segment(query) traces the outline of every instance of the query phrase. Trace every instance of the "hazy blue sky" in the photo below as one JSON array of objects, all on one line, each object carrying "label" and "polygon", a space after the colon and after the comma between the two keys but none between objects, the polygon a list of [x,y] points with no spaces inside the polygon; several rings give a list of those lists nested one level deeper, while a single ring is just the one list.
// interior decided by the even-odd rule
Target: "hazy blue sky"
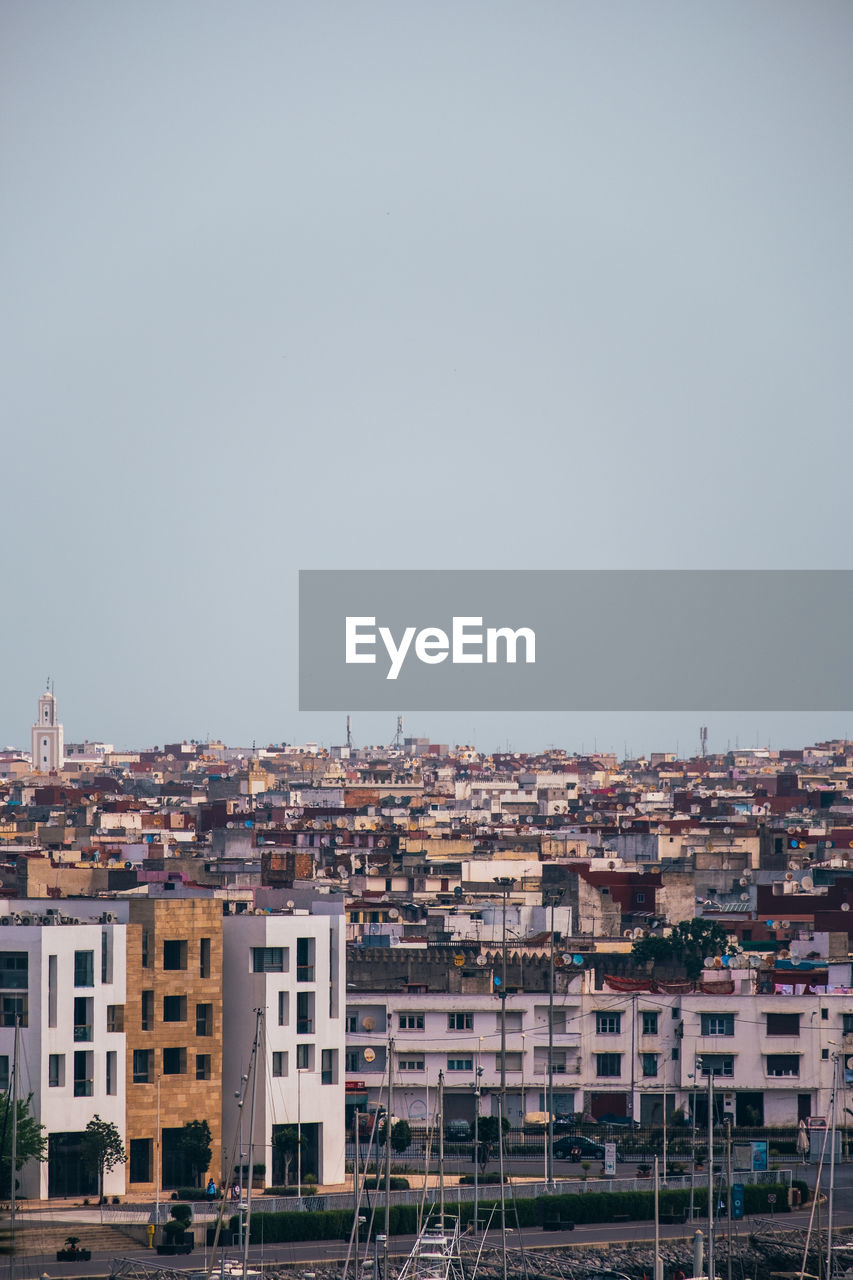
[{"label": "hazy blue sky", "polygon": [[[44,677],[52,673],[68,738],[101,737],[126,745],[218,733],[230,741],[341,740],[344,718],[296,714],[296,571],[301,567],[850,567],[850,320],[853,7],[847,2],[534,2],[153,2],[6,0],[0,11],[0,302],[3,433],[0,742],[25,744]],[[695,746],[703,716],[459,716],[408,717],[407,731],[497,745]],[[784,716],[710,716],[711,746],[845,733],[853,716]],[[358,717],[357,741],[388,739],[387,717]],[[791,628],[820,626],[792,605]]]}]

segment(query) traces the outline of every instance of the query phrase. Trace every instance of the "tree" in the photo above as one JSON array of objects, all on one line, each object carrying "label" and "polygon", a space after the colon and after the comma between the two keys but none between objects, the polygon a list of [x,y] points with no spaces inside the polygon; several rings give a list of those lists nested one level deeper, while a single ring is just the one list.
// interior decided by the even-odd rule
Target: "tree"
[{"label": "tree", "polygon": [[[26,1099],[17,1098],[16,1171],[21,1169],[31,1158],[41,1162],[47,1158],[47,1137],[42,1126],[30,1113],[30,1104],[33,1096],[31,1092]],[[11,1161],[12,1127],[11,1096],[0,1092],[0,1196],[7,1197],[11,1189]]]},{"label": "tree", "polygon": [[[497,1144],[499,1139],[498,1116],[481,1116],[478,1120],[478,1148],[474,1153],[474,1157],[480,1165],[483,1173],[493,1153],[493,1149]],[[502,1121],[501,1131],[505,1134],[510,1130],[510,1122],[505,1116]]]},{"label": "tree", "polygon": [[[296,1126],[285,1126],[276,1133],[274,1140],[274,1144],[278,1153],[284,1164],[284,1185],[288,1187],[291,1162],[300,1150],[300,1133]],[[303,1132],[301,1136],[301,1148],[304,1153],[306,1145],[306,1136]]]},{"label": "tree", "polygon": [[412,1134],[410,1126],[408,1122],[404,1120],[399,1120],[392,1126],[391,1133],[391,1145],[394,1152],[401,1154],[408,1149],[412,1140]]},{"label": "tree", "polygon": [[178,1136],[178,1148],[185,1163],[191,1167],[193,1186],[197,1183],[208,1169],[212,1159],[211,1134],[207,1120],[194,1120],[184,1124]]},{"label": "tree", "polygon": [[85,1166],[97,1173],[99,1201],[103,1201],[103,1189],[104,1175],[117,1165],[126,1162],[127,1154],[123,1146],[120,1133],[115,1124],[103,1120],[96,1114],[87,1124],[82,1141],[82,1159]]},{"label": "tree", "polygon": [[637,964],[651,963],[653,967],[659,964],[681,963],[687,977],[695,981],[701,976],[704,957],[721,955],[727,951],[727,935],[725,929],[718,923],[694,917],[691,921],[680,921],[666,937],[646,937],[637,940],[632,947],[631,956]]}]

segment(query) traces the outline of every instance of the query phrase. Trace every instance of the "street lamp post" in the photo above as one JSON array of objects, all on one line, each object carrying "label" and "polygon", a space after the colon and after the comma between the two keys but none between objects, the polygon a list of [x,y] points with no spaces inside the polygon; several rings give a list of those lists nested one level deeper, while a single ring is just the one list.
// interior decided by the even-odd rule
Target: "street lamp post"
[{"label": "street lamp post", "polygon": [[481,1079],[484,1069],[478,1065],[476,1069],[476,1078],[473,1086],[475,1098],[474,1133],[474,1203],[473,1217],[475,1234],[479,1228],[479,1183],[478,1179],[479,1167],[479,1117],[481,1090]]},{"label": "street lamp post", "polygon": [[507,896],[516,881],[510,877],[497,877],[494,882],[500,888],[502,895],[502,960],[501,983],[499,995],[501,1003],[501,1038],[500,1061],[500,1089],[505,1108],[506,1083],[506,994],[507,961],[506,950],[506,916]]},{"label": "street lamp post", "polygon": [[553,1035],[554,1013],[554,981],[555,959],[554,919],[555,907],[562,898],[562,892],[552,891],[548,897],[548,904],[550,908],[549,990],[548,1025],[548,1048],[547,1111],[548,1115],[546,1145],[546,1185],[549,1192],[555,1190],[553,1158],[554,1124],[553,1087]]}]

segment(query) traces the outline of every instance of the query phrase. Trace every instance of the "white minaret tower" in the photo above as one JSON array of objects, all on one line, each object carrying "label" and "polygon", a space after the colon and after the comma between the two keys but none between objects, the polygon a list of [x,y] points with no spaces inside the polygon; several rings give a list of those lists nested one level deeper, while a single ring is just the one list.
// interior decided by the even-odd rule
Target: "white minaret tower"
[{"label": "white minaret tower", "polygon": [[34,771],[46,773],[62,770],[64,762],[64,735],[63,726],[57,721],[57,709],[55,696],[51,690],[49,680],[47,690],[39,699],[37,720],[32,729],[32,765]]}]

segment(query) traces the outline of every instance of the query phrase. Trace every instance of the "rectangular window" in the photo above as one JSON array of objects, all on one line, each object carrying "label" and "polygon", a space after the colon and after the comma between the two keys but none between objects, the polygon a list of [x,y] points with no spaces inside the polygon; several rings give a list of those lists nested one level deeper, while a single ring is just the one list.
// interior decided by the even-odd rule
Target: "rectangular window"
[{"label": "rectangular window", "polygon": [[311,938],[298,938],[296,951],[297,963],[297,982],[313,982],[315,973],[314,964],[315,940]]},{"label": "rectangular window", "polygon": [[453,1071],[464,1071],[469,1072],[473,1070],[473,1058],[469,1057],[448,1057],[447,1062],[447,1068],[448,1072]]},{"label": "rectangular window", "polygon": [[210,978],[211,974],[211,938],[200,938],[200,953],[199,972],[202,979]]},{"label": "rectangular window", "polygon": [[148,1031],[153,1029],[154,1019],[154,994],[153,990],[143,990],[141,993],[141,1030]]},{"label": "rectangular window", "polygon": [[17,1024],[23,1027],[28,1026],[28,997],[26,993],[15,995],[3,993],[0,997],[0,1026],[13,1027]]},{"label": "rectangular window", "polygon": [[766,1013],[766,1035],[799,1036],[800,1013]]},{"label": "rectangular window", "polygon": [[313,1070],[314,1060],[314,1046],[310,1044],[298,1044],[296,1050],[296,1066],[297,1070]]},{"label": "rectangular window", "polygon": [[163,1022],[185,1022],[187,1019],[187,999],[186,995],[167,995],[163,997],[163,1011],[162,1018]]},{"label": "rectangular window", "polygon": [[799,1076],[800,1059],[798,1054],[767,1054],[767,1075],[773,1077]]},{"label": "rectangular window", "polygon": [[10,1082],[9,1055],[0,1055],[0,1089],[4,1092],[8,1093]]},{"label": "rectangular window", "polygon": [[125,1006],[123,1005],[108,1005],[106,1016],[106,1028],[108,1033],[122,1033],[124,1030],[124,1018]]},{"label": "rectangular window", "polygon": [[716,1013],[706,1014],[702,1013],[701,1018],[701,1036],[734,1036],[734,1013]]},{"label": "rectangular window", "polygon": [[641,1033],[644,1035],[658,1035],[658,1022],[659,1016],[657,1012],[642,1011],[642,1024]]},{"label": "rectangular window", "polygon": [[166,939],[163,943],[163,970],[168,971],[187,970],[188,945],[186,940]]},{"label": "rectangular window", "polygon": [[211,1055],[207,1054],[197,1054],[195,1059],[196,1063],[196,1080],[211,1080]]},{"label": "rectangular window", "polygon": [[424,1058],[418,1058],[408,1057],[398,1059],[398,1069],[402,1072],[420,1072],[424,1070]]},{"label": "rectangular window", "polygon": [[273,1051],[272,1056],[272,1073],[273,1077],[286,1077],[288,1073],[288,1053],[285,1051]]},{"label": "rectangular window", "polygon": [[596,1034],[619,1034],[621,1030],[621,1013],[615,1012],[596,1011]]},{"label": "rectangular window", "polygon": [[0,988],[7,990],[28,990],[28,952],[6,952],[0,952]]},{"label": "rectangular window", "polygon": [[469,1012],[456,1012],[448,1014],[448,1030],[455,1031],[473,1030],[473,1013]]},{"label": "rectangular window", "polygon": [[213,1036],[213,1005],[210,1003],[201,1003],[196,1005],[196,1036],[200,1037]]},{"label": "rectangular window", "polygon": [[289,992],[281,990],[278,994],[278,1025],[283,1026],[289,1025]]},{"label": "rectangular window", "polygon": [[348,1034],[353,1034],[357,1033],[358,1027],[358,1017],[357,1013],[348,1011],[345,1016],[345,1032]]},{"label": "rectangular window", "polygon": [[[505,1068],[506,1072],[522,1072],[523,1053],[514,1051],[512,1052],[507,1052],[505,1056]],[[499,1073],[501,1069],[501,1055],[498,1051],[495,1055],[495,1071]]]},{"label": "rectangular window", "polygon": [[148,1183],[152,1181],[152,1159],[153,1139],[144,1138],[142,1139],[131,1139],[129,1143],[129,1182],[134,1183]]},{"label": "rectangular window", "polygon": [[[523,1027],[523,1011],[512,1010],[506,1012],[506,1028],[507,1032],[520,1032]],[[496,1013],[496,1029],[499,1033],[501,1029],[501,1012]]]},{"label": "rectangular window", "polygon": [[279,947],[253,947],[252,952],[252,971],[256,973],[267,973],[272,972],[283,973],[288,971],[286,960],[287,953],[286,949]]},{"label": "rectangular window", "polygon": [[54,1088],[60,1088],[65,1086],[65,1055],[61,1054],[50,1054],[48,1062],[48,1078],[49,1087]]},{"label": "rectangular window", "polygon": [[153,1051],[148,1049],[134,1049],[132,1061],[132,1077],[133,1083],[151,1083],[151,1066]]},{"label": "rectangular window", "polygon": [[94,987],[94,951],[74,951],[74,987]]},{"label": "rectangular window", "polygon": [[314,992],[300,991],[297,995],[296,1018],[296,1029],[298,1035],[306,1035],[313,1034],[314,1006]]},{"label": "rectangular window", "polygon": [[853,1013],[844,1013],[842,1016],[842,1029],[844,1034],[853,1034]]},{"label": "rectangular window", "polygon": [[734,1057],[727,1055],[704,1054],[699,1058],[701,1074],[705,1076],[710,1075],[728,1077],[734,1077]]},{"label": "rectangular window", "polygon": [[615,1053],[594,1054],[596,1061],[596,1076],[600,1078],[610,1078],[621,1077],[621,1061],[622,1055]]},{"label": "rectangular window", "polygon": [[642,1073],[644,1077],[656,1077],[658,1074],[658,1055],[654,1053],[644,1053],[641,1055]]},{"label": "rectangular window", "polygon": [[323,1049],[321,1053],[321,1085],[333,1085],[337,1083],[337,1050],[333,1049]]},{"label": "rectangular window", "polygon": [[74,1053],[74,1097],[93,1096],[93,1067],[94,1055],[92,1051],[80,1050]]},{"label": "rectangular window", "polygon": [[117,1056],[116,1051],[107,1051],[106,1056],[106,1095],[114,1095],[117,1093]]},{"label": "rectangular window", "polygon": [[57,955],[49,955],[48,960],[48,1026],[54,1029],[57,1025],[57,1005],[58,959]]},{"label": "rectangular window", "polygon": [[164,1075],[181,1074],[186,1074],[187,1067],[186,1060],[186,1049],[183,1047],[169,1047],[162,1050],[162,1070]]},{"label": "rectangular window", "polygon": [[345,1055],[345,1071],[348,1073],[355,1073],[359,1071],[360,1057],[360,1052],[357,1050],[348,1050]]},{"label": "rectangular window", "polygon": [[112,929],[103,929],[101,936],[101,982],[105,985],[113,982],[113,962]]},{"label": "rectangular window", "polygon": [[76,1042],[88,1042],[93,1040],[93,1011],[94,1001],[92,997],[75,997],[73,1005],[74,1026],[73,1037]]},{"label": "rectangular window", "polygon": [[424,1014],[421,1012],[411,1012],[398,1014],[398,1025],[400,1030],[424,1030]]},{"label": "rectangular window", "polygon": [[141,967],[146,968],[150,967],[151,963],[151,935],[149,930],[143,929],[141,932]]}]

